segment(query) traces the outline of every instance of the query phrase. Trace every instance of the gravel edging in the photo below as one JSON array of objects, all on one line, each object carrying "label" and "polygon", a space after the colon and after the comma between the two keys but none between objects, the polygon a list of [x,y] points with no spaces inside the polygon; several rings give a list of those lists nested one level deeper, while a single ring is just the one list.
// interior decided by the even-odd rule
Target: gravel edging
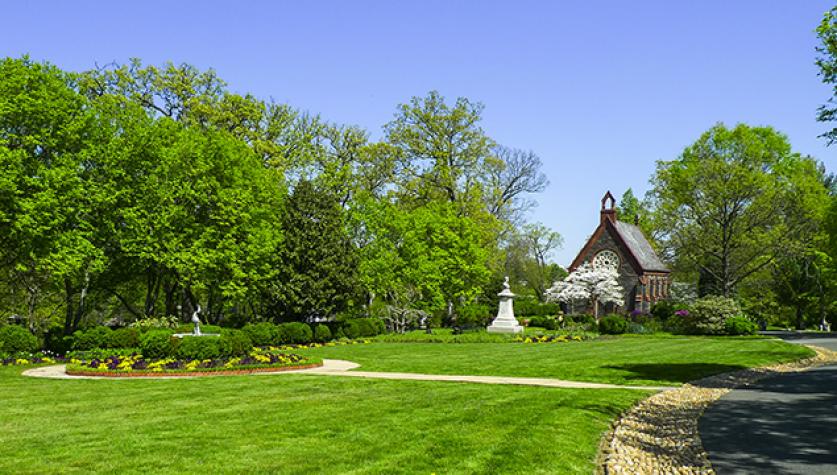
[{"label": "gravel edging", "polygon": [[679,388],[658,393],[642,401],[620,416],[603,439],[597,465],[597,473],[602,474],[715,474],[703,445],[698,430],[698,421],[707,407],[734,388],[751,384],[766,377],[780,373],[801,371],[837,361],[837,352],[809,345],[817,355],[796,362],[773,365],[721,374],[688,383]]}]

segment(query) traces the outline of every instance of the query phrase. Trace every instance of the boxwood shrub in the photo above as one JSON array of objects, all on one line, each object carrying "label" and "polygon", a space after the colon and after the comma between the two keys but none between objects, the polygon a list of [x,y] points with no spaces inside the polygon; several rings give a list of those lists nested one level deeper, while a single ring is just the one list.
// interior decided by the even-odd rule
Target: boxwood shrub
[{"label": "boxwood shrub", "polygon": [[234,357],[247,355],[252,349],[254,345],[248,334],[240,330],[230,329],[223,329],[219,341],[219,347],[221,356]]},{"label": "boxwood shrub", "polygon": [[278,325],[280,334],[281,341],[286,344],[306,344],[311,342],[313,338],[313,333],[309,325],[299,322],[291,322]]},{"label": "boxwood shrub", "polygon": [[143,357],[150,359],[158,359],[167,358],[175,355],[179,340],[172,337],[173,332],[169,330],[152,330],[147,332],[140,337],[140,351]]},{"label": "boxwood shrub", "polygon": [[84,330],[80,330],[73,333],[73,338],[72,349],[78,351],[90,350],[100,348],[108,348],[112,331],[109,327],[102,326],[98,326]]},{"label": "boxwood shrub", "polygon": [[757,333],[758,328],[756,324],[744,316],[742,315],[738,315],[727,319],[725,323],[725,333],[729,335],[753,335]]},{"label": "boxwood shrub", "polygon": [[268,322],[262,322],[258,323],[245,325],[242,330],[250,339],[253,345],[262,347],[267,346],[277,345],[282,343],[280,337],[280,332],[278,327],[272,323]]},{"label": "boxwood shrub", "polygon": [[222,338],[210,336],[207,337],[183,336],[177,345],[175,356],[181,359],[196,359],[200,360],[209,359],[216,359],[221,356],[220,339]]},{"label": "boxwood shrub", "polygon": [[357,318],[344,321],[341,328],[347,338],[353,339],[376,336],[385,332],[385,326],[383,320],[376,318]]},{"label": "boxwood shrub", "polygon": [[39,346],[38,339],[24,327],[17,325],[11,325],[0,328],[0,352],[11,354],[21,352],[33,352],[37,351]]},{"label": "boxwood shrub", "polygon": [[617,315],[608,315],[601,318],[598,324],[599,333],[613,335],[622,334],[626,332],[628,328],[628,322],[624,317]]},{"label": "boxwood shrub", "polygon": [[113,331],[108,335],[107,342],[107,348],[136,348],[139,344],[139,331],[135,328],[128,327],[126,328],[121,328]]},{"label": "boxwood shrub", "polygon": [[313,330],[313,340],[317,342],[326,342],[332,340],[332,335],[331,331],[328,326],[320,324],[315,326]]}]

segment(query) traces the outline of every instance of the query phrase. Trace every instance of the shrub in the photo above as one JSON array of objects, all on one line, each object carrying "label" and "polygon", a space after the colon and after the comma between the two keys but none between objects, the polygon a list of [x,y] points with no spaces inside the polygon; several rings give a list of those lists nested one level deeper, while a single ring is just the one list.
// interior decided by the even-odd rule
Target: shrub
[{"label": "shrub", "polygon": [[741,314],[741,309],[733,299],[720,296],[706,296],[696,301],[688,312],[675,312],[673,329],[679,333],[706,335],[718,335],[726,333],[725,321]]},{"label": "shrub", "polygon": [[64,335],[63,330],[63,326],[55,325],[50,328],[44,335],[44,345],[45,349],[57,354],[63,355],[72,350],[73,337]]},{"label": "shrub", "polygon": [[663,322],[667,321],[674,313],[676,309],[672,303],[668,301],[664,300],[656,303],[651,307],[651,315],[656,319]]},{"label": "shrub", "polygon": [[528,326],[533,327],[538,327],[543,328],[549,330],[554,330],[558,327],[558,323],[556,319],[550,316],[531,316],[529,320]]},{"label": "shrub", "polygon": [[223,330],[219,339],[219,345],[221,356],[226,356],[231,357],[248,355],[254,346],[251,339],[248,334],[240,330],[228,329]]},{"label": "shrub", "polygon": [[331,331],[328,326],[324,325],[316,325],[313,330],[313,340],[317,342],[326,342],[332,340],[332,335]]},{"label": "shrub", "polygon": [[312,342],[313,334],[311,328],[307,324],[299,322],[291,322],[278,325],[280,332],[280,337],[283,343],[290,344],[304,344]]},{"label": "shrub", "polygon": [[725,333],[729,335],[753,335],[757,333],[757,325],[746,317],[741,315],[728,318],[725,323]]},{"label": "shrub", "polygon": [[560,314],[560,305],[556,303],[543,303],[530,299],[523,300],[515,301],[514,306],[515,314],[519,316],[527,317],[529,316],[556,315]]},{"label": "shrub", "polygon": [[26,352],[28,353],[37,351],[39,346],[37,338],[33,335],[24,327],[16,325],[10,325],[0,328],[0,352],[11,354],[21,352]]},{"label": "shrub", "polygon": [[107,348],[110,341],[110,335],[113,331],[109,328],[104,326],[97,326],[84,331],[77,331],[73,333],[73,342],[72,346],[73,350],[89,350],[99,348]]},{"label": "shrub", "polygon": [[216,359],[221,356],[220,341],[220,337],[205,337],[185,336],[180,338],[175,354],[179,359],[195,359],[199,360],[210,359]]},{"label": "shrub", "polygon": [[601,318],[598,324],[599,333],[613,335],[626,333],[628,327],[628,323],[626,319],[618,315],[608,315],[602,318]]},{"label": "shrub", "polygon": [[151,359],[158,359],[167,358],[173,356],[178,345],[178,339],[172,338],[172,331],[168,330],[153,330],[143,334],[140,338],[140,351],[144,358]]},{"label": "shrub", "polygon": [[346,320],[341,327],[346,337],[352,339],[362,338],[375,336],[384,333],[385,327],[384,322],[377,318],[359,318]]},{"label": "shrub", "polygon": [[279,328],[272,323],[266,322],[260,322],[262,323],[249,324],[245,325],[242,329],[243,332],[247,334],[254,346],[268,346],[280,344],[281,343]]},{"label": "shrub", "polygon": [[149,317],[134,321],[129,326],[137,329],[141,332],[157,329],[176,329],[180,324],[177,317],[173,316],[167,316],[165,317]]},{"label": "shrub", "polygon": [[[200,327],[201,333],[206,334],[220,334],[222,331],[222,327],[214,325],[208,325],[201,324]],[[176,329],[176,333],[192,333],[194,330],[194,324],[181,324]]]},{"label": "shrub", "polygon": [[136,348],[139,344],[139,333],[136,328],[126,327],[128,328],[123,328],[112,331],[108,336],[107,341],[107,348]]},{"label": "shrub", "polygon": [[491,317],[489,308],[487,305],[472,303],[473,304],[466,305],[460,308],[457,313],[457,324],[465,325],[476,324],[483,324]]}]

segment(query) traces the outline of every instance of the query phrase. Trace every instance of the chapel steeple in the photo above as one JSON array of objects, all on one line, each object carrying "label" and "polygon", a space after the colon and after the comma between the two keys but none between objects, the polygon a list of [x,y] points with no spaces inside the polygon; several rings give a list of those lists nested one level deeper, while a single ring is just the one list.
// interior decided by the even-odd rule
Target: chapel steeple
[{"label": "chapel steeple", "polygon": [[600,221],[603,225],[606,220],[615,223],[617,219],[616,201],[614,197],[609,190],[603,197],[601,201],[601,216]]}]

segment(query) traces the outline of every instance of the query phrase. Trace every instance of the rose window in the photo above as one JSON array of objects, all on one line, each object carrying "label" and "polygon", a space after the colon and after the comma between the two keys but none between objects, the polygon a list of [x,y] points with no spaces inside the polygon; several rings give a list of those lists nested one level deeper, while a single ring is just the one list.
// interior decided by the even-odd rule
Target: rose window
[{"label": "rose window", "polygon": [[609,250],[605,250],[598,253],[595,257],[593,261],[593,268],[610,268],[615,270],[618,269],[620,262],[618,255],[614,252]]}]

